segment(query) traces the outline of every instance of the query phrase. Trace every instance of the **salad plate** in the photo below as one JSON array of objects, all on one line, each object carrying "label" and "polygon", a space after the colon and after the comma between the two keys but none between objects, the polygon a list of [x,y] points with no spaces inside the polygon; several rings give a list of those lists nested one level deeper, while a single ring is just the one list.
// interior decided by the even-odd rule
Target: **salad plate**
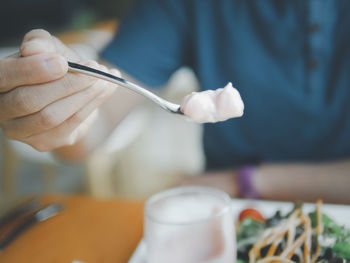
[{"label": "salad plate", "polygon": [[[277,210],[281,212],[281,214],[286,214],[293,210],[294,204],[291,202],[283,202],[269,201],[237,199],[232,199],[232,208],[235,220],[236,220],[243,209],[249,208],[253,208],[261,212],[265,218],[269,218],[276,214]],[[324,204],[322,207],[322,213],[326,215],[335,221],[338,225],[346,227],[348,229],[350,229],[350,206],[346,205],[342,205]],[[130,259],[129,259],[128,263],[145,263],[145,257],[146,249],[144,241],[141,240]],[[315,211],[316,205],[315,203],[304,203],[302,209],[304,213],[307,213]]]}]

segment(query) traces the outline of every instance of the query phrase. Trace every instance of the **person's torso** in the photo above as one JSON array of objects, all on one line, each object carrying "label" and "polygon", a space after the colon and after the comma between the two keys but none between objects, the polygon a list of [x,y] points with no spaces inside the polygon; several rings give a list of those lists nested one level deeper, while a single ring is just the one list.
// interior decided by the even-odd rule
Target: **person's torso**
[{"label": "person's torso", "polygon": [[221,123],[205,125],[204,142],[208,168],[221,168],[263,161],[273,162],[280,161],[323,161],[350,156],[350,73],[350,1],[319,0],[307,1],[303,0],[277,1],[219,0],[221,1],[197,0],[193,6],[191,18],[192,46],[192,55],[190,64],[199,79],[203,90],[221,87],[231,80],[239,91],[245,103],[245,112],[242,118],[234,119]]}]

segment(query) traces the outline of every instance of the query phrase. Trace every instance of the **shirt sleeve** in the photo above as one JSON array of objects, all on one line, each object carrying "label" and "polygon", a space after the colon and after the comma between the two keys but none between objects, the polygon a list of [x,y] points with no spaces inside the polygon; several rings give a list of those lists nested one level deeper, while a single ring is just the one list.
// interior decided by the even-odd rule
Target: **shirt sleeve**
[{"label": "shirt sleeve", "polygon": [[131,76],[151,87],[157,87],[166,83],[172,73],[180,67],[186,64],[186,55],[188,47],[187,38],[188,34],[187,17],[188,8],[186,8],[186,0],[139,0],[126,18],[122,22],[114,39],[102,53],[102,57],[124,71]]}]

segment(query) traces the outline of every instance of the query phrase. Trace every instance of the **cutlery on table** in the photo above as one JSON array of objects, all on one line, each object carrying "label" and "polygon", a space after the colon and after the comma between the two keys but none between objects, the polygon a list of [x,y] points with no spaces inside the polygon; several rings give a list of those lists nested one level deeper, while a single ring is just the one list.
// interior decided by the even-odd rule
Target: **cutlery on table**
[{"label": "cutlery on table", "polygon": [[53,203],[42,208],[33,213],[32,215],[27,218],[21,223],[13,230],[1,241],[0,242],[0,251],[4,249],[7,246],[16,238],[23,232],[29,228],[30,227],[37,223],[42,222],[54,216],[58,213],[63,210],[64,206],[60,203]]},{"label": "cutlery on table", "polygon": [[34,196],[20,200],[20,201],[9,202],[12,204],[1,205],[0,222],[0,230],[12,221],[26,214],[34,211],[38,209],[42,206],[38,197]]}]

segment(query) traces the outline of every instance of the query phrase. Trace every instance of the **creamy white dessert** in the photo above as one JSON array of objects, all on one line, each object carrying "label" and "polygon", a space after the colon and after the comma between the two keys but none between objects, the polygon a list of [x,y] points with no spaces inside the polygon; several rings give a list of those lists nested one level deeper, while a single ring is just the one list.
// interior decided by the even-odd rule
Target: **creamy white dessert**
[{"label": "creamy white dessert", "polygon": [[239,93],[232,85],[232,83],[228,83],[224,88],[220,88],[216,90],[208,90],[200,92],[193,92],[185,97],[182,102],[180,110],[188,117],[192,120],[199,123],[213,123],[226,120],[232,118],[243,116],[244,106],[243,102]]},{"label": "creamy white dessert", "polygon": [[223,204],[223,200],[215,196],[199,194],[195,196],[186,195],[173,196],[157,202],[155,206],[149,210],[151,216],[145,216],[145,241],[148,247],[147,248],[146,262],[155,263],[187,263],[191,262],[210,263],[234,263],[236,249],[232,215]]}]

